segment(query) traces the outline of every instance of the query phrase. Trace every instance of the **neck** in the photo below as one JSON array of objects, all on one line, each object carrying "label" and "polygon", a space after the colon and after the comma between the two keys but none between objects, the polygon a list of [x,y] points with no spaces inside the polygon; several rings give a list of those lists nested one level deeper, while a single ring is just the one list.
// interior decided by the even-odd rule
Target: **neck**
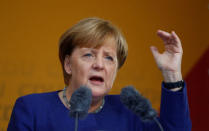
[{"label": "neck", "polygon": [[103,103],[103,96],[101,99],[97,99],[96,101],[93,99],[90,107],[88,112],[90,113],[94,112],[98,109],[100,108],[100,107]]}]

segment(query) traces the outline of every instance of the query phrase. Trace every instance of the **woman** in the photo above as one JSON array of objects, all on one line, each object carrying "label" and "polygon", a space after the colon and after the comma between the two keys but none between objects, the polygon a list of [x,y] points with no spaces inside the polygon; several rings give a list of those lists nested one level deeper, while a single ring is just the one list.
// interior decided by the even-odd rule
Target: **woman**
[{"label": "woman", "polygon": [[[59,56],[63,70],[64,80],[66,87],[64,90],[54,92],[38,94],[34,94],[21,97],[17,100],[13,110],[8,129],[8,131],[65,131],[74,130],[74,119],[68,116],[70,107],[69,101],[73,92],[80,87],[84,85],[91,89],[92,93],[92,101],[87,118],[79,121],[79,130],[92,131],[96,131],[100,130],[107,131],[118,131],[160,130],[155,123],[144,123],[135,115],[124,107],[120,101],[118,95],[107,95],[112,86],[118,71],[125,61],[128,48],[125,40],[119,30],[108,21],[97,18],[89,18],[81,21],[65,32],[60,39],[59,48]],[[159,119],[165,130],[171,130],[180,131],[191,130],[188,106],[186,92],[182,79],[181,70],[181,60],[183,51],[182,50],[181,43],[177,35],[173,31],[171,34],[160,30],[158,32],[159,37],[164,41],[165,49],[163,55],[158,52],[156,47],[151,47],[151,50],[158,66],[162,73],[164,78],[164,87],[162,89],[162,95],[161,110]]]}]

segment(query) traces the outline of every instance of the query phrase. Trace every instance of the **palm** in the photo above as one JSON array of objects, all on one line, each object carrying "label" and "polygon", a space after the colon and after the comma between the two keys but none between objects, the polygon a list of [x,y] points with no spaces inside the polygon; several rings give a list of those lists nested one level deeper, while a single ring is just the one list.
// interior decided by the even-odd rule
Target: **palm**
[{"label": "palm", "polygon": [[183,52],[180,40],[176,34],[175,33],[175,32],[170,33],[163,31],[159,30],[157,33],[159,37],[163,40],[165,49],[163,53],[159,53],[156,47],[152,46],[151,49],[152,52],[158,67],[161,71],[168,71],[177,72],[181,71],[181,61]]}]

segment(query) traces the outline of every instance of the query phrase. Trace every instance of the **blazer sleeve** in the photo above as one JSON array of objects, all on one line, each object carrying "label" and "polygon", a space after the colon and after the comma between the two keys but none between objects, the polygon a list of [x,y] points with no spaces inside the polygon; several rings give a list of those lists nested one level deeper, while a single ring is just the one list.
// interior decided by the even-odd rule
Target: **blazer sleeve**
[{"label": "blazer sleeve", "polygon": [[164,87],[163,88],[163,83],[162,85],[162,93],[161,97],[160,116],[160,120],[163,126],[165,131],[191,131],[191,123],[189,109],[187,94],[186,84],[184,84],[183,90],[175,92],[169,90]]},{"label": "blazer sleeve", "polygon": [[17,99],[13,109],[11,117],[9,122],[7,131],[33,131],[33,118],[31,106],[32,103],[28,103],[26,98],[25,100],[24,97],[21,97]]},{"label": "blazer sleeve", "polygon": [[[187,95],[186,85],[183,87],[181,91],[174,92],[169,90],[162,86],[164,85],[162,83],[161,105],[160,108],[160,116],[157,118],[158,120],[161,124],[164,130],[165,131],[191,131],[191,123],[189,109]],[[160,131],[160,129],[156,123],[157,122],[151,121],[153,122],[148,122],[142,123],[142,125],[143,131]]]}]

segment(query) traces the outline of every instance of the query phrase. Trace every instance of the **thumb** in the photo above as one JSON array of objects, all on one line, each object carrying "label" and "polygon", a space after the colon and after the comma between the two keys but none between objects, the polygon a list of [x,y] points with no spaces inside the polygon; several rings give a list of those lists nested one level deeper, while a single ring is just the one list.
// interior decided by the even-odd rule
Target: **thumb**
[{"label": "thumb", "polygon": [[150,49],[155,59],[157,59],[160,54],[158,50],[155,46],[151,46]]}]

